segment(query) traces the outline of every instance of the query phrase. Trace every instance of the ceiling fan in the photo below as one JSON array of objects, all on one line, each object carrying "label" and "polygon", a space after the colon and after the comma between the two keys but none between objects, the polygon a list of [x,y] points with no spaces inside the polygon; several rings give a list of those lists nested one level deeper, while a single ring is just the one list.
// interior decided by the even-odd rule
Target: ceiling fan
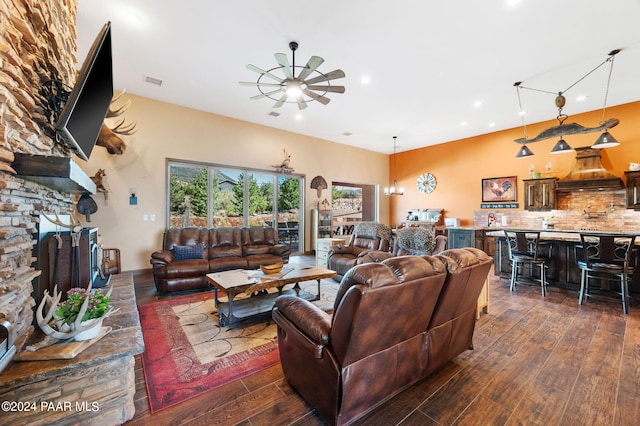
[{"label": "ceiling fan", "polygon": [[[250,98],[257,99],[268,98],[276,101],[273,107],[278,109],[285,103],[297,103],[300,110],[305,109],[309,101],[317,101],[325,105],[331,101],[325,96],[328,92],[337,93],[345,93],[345,87],[331,85],[330,81],[345,77],[345,73],[339,69],[326,73],[320,72],[317,68],[325,61],[322,57],[312,56],[305,66],[296,66],[295,61],[295,52],[298,47],[298,43],[293,41],[288,44],[292,52],[292,63],[290,64],[285,53],[278,53],[274,55],[279,66],[268,70],[264,70],[256,66],[249,64],[247,68],[260,74],[256,82],[238,82],[242,85],[256,86],[261,93]],[[283,77],[278,77],[278,73],[282,73]]]}]

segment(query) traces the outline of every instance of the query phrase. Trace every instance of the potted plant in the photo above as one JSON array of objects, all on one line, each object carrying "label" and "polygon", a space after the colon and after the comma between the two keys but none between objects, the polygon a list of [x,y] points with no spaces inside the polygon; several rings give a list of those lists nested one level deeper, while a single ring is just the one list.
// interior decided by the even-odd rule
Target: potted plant
[{"label": "potted plant", "polygon": [[66,300],[61,303],[62,293],[57,291],[57,285],[51,297],[46,290],[36,312],[37,323],[45,334],[51,338],[59,340],[67,340],[71,338],[75,340],[87,340],[99,335],[102,327],[102,321],[111,313],[116,311],[109,304],[109,298],[112,288],[105,295],[98,290],[92,291],[90,284],[87,289],[73,288],[68,291]]}]

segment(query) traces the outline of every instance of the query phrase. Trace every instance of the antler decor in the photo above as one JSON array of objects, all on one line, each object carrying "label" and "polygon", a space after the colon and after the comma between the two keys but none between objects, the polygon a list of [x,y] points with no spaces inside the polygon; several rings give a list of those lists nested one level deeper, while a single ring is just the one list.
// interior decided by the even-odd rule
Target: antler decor
[{"label": "antler decor", "polygon": [[[89,308],[90,298],[86,297],[73,323],[67,324],[55,317],[62,295],[55,285],[52,297],[46,289],[43,297],[36,311],[36,319],[40,328],[46,336],[45,339],[33,345],[26,347],[27,350],[34,351],[40,348],[54,344],[60,341],[72,339],[81,332],[89,329],[95,326],[106,317],[118,310],[110,306],[102,317],[90,319],[85,321],[81,320]],[[111,294],[113,287],[111,287],[105,296],[108,298]],[[86,290],[88,295],[91,291],[91,283]],[[42,314],[44,310],[47,314]]]}]

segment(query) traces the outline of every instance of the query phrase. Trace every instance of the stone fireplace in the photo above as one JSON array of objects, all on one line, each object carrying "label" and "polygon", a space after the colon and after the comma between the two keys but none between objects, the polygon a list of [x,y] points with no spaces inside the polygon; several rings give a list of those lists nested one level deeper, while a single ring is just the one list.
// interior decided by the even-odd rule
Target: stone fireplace
[{"label": "stone fireplace", "polygon": [[60,145],[55,143],[53,127],[48,120],[44,100],[40,91],[44,81],[55,77],[70,85],[74,84],[76,73],[75,43],[76,0],[56,0],[45,2],[26,0],[0,0],[0,61],[2,65],[0,73],[0,133],[2,140],[0,147],[0,311],[11,324],[11,340],[19,350],[33,331],[34,303],[32,282],[41,273],[33,267],[33,252],[38,216],[41,212],[54,213],[71,213],[75,194],[61,191],[53,187],[30,181],[16,174],[12,164],[17,153],[64,157],[68,155]]},{"label": "stone fireplace", "polygon": [[[67,148],[55,142],[55,134],[41,89],[47,80],[57,79],[72,88],[76,78],[76,0],[0,0],[0,308],[0,349],[9,341],[19,354],[34,332],[34,313],[38,290],[33,288],[41,273],[36,267],[39,256],[37,251],[39,218],[42,213],[66,215],[73,213],[74,203],[87,186],[78,187],[59,177],[40,179],[21,171],[21,158],[41,158],[48,161],[71,162]],[[111,327],[109,334],[72,359],[49,359],[33,362],[12,360],[0,374],[0,401],[38,404],[37,411],[4,412],[2,419],[12,424],[120,424],[134,416],[133,396],[135,391],[134,356],[144,350],[131,275],[121,274],[112,281],[114,289],[110,303],[120,310],[105,320],[105,326]],[[41,405],[52,402],[52,407]]]}]

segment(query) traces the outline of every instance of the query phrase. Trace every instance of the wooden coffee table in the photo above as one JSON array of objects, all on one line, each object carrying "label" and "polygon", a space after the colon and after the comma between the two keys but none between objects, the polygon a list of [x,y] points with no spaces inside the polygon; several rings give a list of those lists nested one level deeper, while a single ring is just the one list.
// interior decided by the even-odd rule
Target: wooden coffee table
[{"label": "wooden coffee table", "polygon": [[[221,326],[231,325],[238,322],[263,318],[270,314],[276,298],[281,295],[294,292],[299,297],[303,297],[308,300],[318,300],[320,296],[320,279],[336,277],[336,272],[331,270],[313,266],[286,264],[280,273],[272,274],[265,274],[258,270],[244,270],[240,269],[207,274],[207,279],[214,288],[215,302],[219,312],[219,322]],[[316,295],[302,291],[299,286],[299,282],[316,280],[318,285],[318,291]],[[228,302],[221,302],[218,297],[218,290],[224,291],[227,296]],[[243,294],[249,296],[235,301],[236,296]],[[284,290],[285,285],[295,284],[292,289]],[[279,291],[270,293],[262,291],[275,288]]]}]

